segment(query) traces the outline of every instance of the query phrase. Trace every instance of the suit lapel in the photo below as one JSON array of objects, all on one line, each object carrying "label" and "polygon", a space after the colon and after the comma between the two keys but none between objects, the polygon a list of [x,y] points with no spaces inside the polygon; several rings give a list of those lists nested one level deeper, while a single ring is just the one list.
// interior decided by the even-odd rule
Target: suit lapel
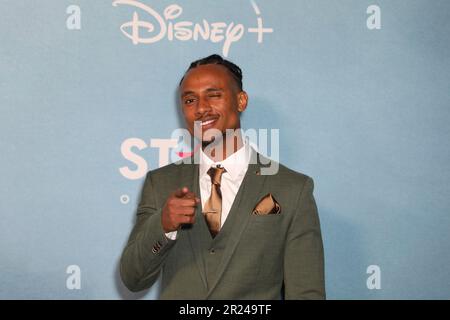
[{"label": "suit lapel", "polygon": [[[198,205],[196,211],[196,224],[188,229],[185,230],[188,235],[189,241],[192,248],[194,258],[198,267],[201,278],[206,290],[208,289],[208,286],[206,276],[206,270],[203,258],[201,252],[202,252],[201,243],[201,227],[200,222],[202,222],[203,216],[201,210],[201,205]],[[184,172],[182,180],[182,185],[188,186],[189,190],[193,192],[200,197],[199,184],[199,168],[198,164],[183,164],[184,168]]]},{"label": "suit lapel", "polygon": [[260,175],[259,154],[252,150],[252,160],[249,165],[248,169],[237,194],[229,213],[229,218],[231,214],[236,214],[231,233],[232,235],[227,241],[226,247],[220,264],[217,271],[217,276],[213,282],[209,285],[208,296],[209,296],[217,285],[226,268],[247,225],[250,219],[253,208],[261,196],[263,186],[266,180],[267,175]]}]

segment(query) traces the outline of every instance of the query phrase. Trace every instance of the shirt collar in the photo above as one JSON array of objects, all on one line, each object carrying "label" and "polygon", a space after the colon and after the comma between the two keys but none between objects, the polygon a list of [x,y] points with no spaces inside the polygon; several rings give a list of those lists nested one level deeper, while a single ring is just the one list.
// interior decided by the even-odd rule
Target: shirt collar
[{"label": "shirt collar", "polygon": [[207,174],[208,169],[214,166],[220,165],[225,168],[227,173],[229,173],[233,180],[238,179],[241,175],[245,173],[248,167],[250,160],[250,156],[251,148],[248,142],[243,138],[243,146],[238,150],[234,153],[225,159],[221,161],[215,162],[205,154],[200,147],[200,159],[199,172],[200,178]]}]

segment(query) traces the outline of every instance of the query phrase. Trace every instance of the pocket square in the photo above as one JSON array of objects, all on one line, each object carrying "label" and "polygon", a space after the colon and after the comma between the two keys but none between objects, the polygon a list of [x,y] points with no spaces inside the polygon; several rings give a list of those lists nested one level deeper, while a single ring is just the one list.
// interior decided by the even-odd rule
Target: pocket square
[{"label": "pocket square", "polygon": [[281,207],[275,199],[271,193],[269,193],[263,197],[256,205],[252,213],[256,215],[281,214]]}]

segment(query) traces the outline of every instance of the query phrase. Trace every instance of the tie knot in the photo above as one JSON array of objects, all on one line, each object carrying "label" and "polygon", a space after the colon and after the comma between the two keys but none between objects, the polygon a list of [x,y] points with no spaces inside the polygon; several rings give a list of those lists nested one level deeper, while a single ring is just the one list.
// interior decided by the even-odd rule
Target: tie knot
[{"label": "tie knot", "polygon": [[221,186],[220,185],[221,181],[221,177],[224,172],[226,172],[225,168],[223,167],[211,167],[207,172],[210,177],[213,184]]}]

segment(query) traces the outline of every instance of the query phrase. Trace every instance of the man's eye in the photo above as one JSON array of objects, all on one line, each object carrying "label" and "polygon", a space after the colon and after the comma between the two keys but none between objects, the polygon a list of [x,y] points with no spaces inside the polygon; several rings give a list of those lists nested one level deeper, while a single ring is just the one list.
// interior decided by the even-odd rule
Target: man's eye
[{"label": "man's eye", "polygon": [[190,104],[194,102],[194,99],[185,99],[184,103],[186,104]]},{"label": "man's eye", "polygon": [[217,93],[218,94],[212,94],[208,96],[212,98],[217,98],[221,97],[221,94]]}]

